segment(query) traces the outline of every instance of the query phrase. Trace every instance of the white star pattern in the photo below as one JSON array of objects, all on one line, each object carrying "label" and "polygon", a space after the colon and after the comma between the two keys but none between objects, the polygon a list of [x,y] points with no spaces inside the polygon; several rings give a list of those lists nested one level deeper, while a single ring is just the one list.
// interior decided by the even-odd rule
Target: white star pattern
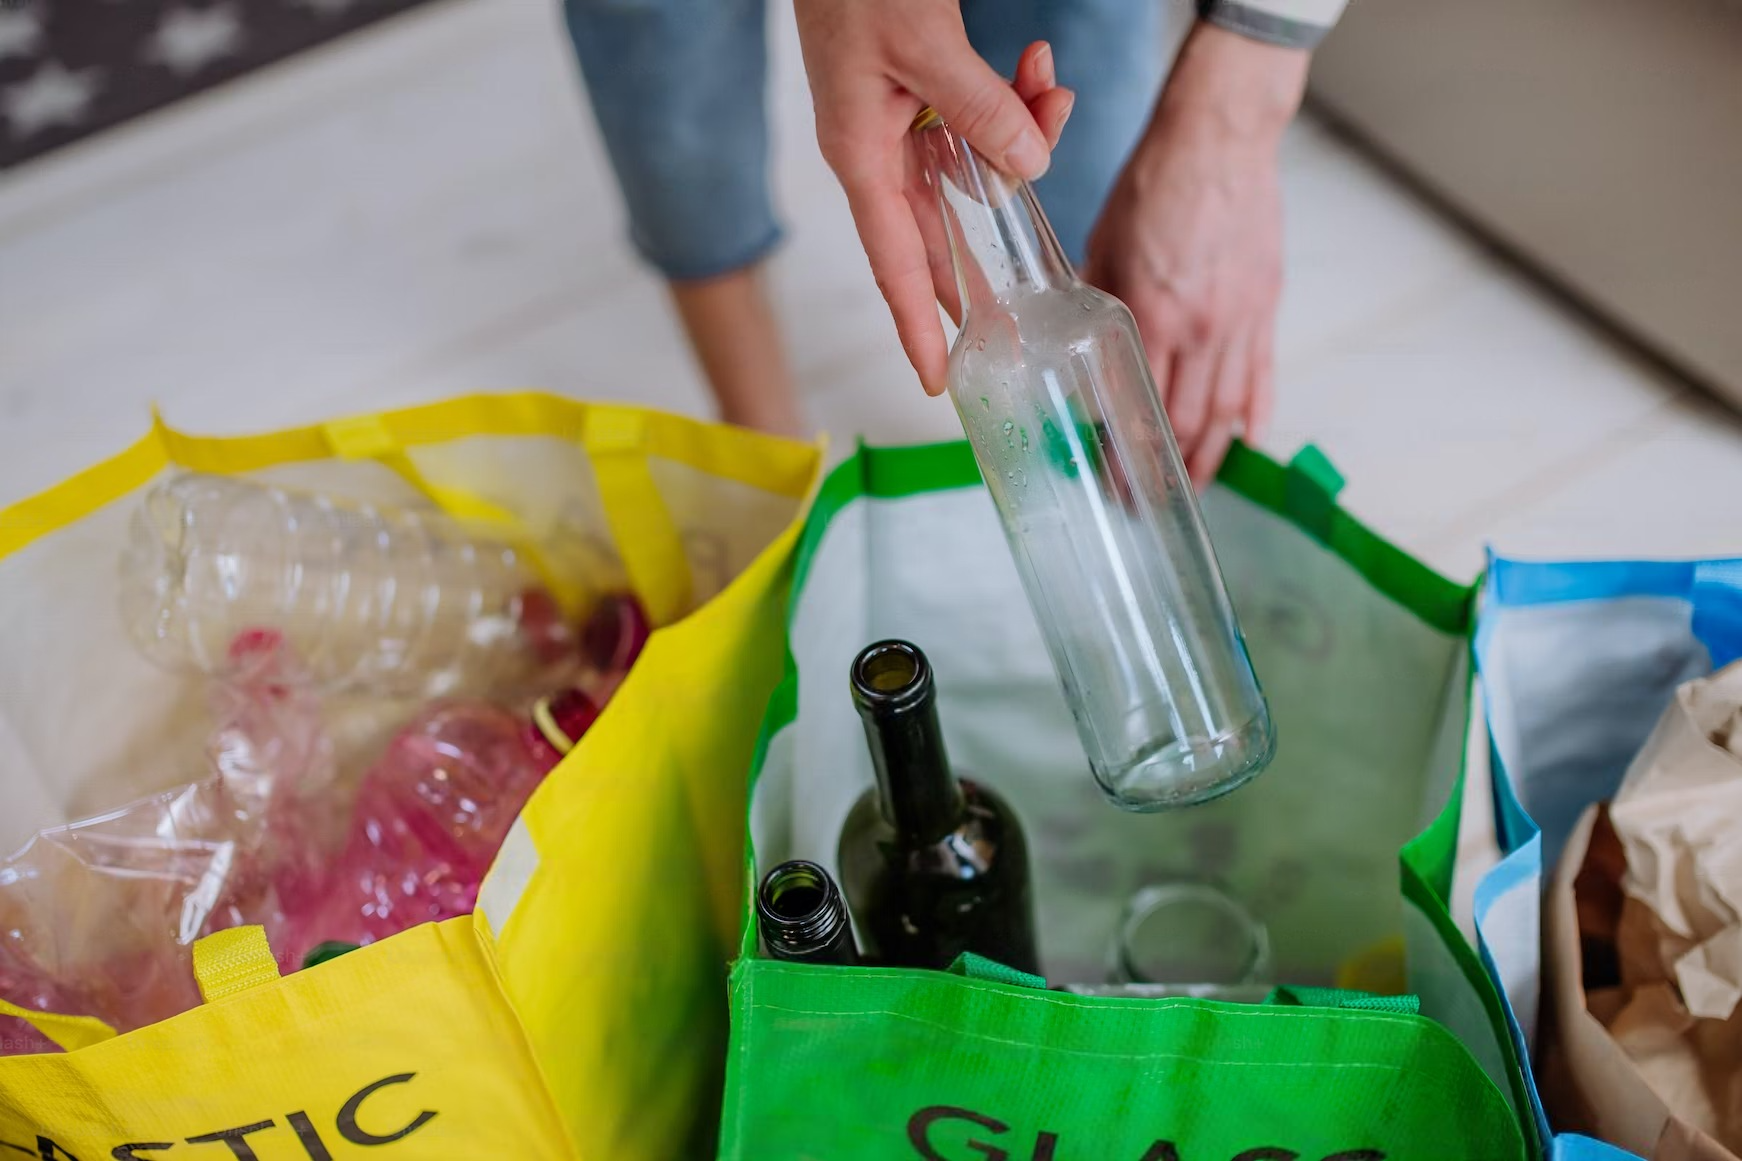
[{"label": "white star pattern", "polygon": [[324,17],[341,15],[355,4],[357,0],[291,0],[292,4],[312,10],[317,16]]},{"label": "white star pattern", "polygon": [[243,41],[242,19],[232,3],[221,3],[202,10],[178,6],[168,11],[147,43],[145,59],[164,65],[180,76],[190,76],[218,59],[235,53]]},{"label": "white star pattern", "polygon": [[41,20],[32,7],[11,8],[0,6],[0,59],[15,56],[27,58],[35,54],[41,44],[43,31]]},{"label": "white star pattern", "polygon": [[57,125],[70,126],[79,124],[101,84],[101,70],[94,68],[68,70],[58,61],[49,61],[38,68],[31,78],[0,91],[0,112],[7,120],[11,136],[16,139],[23,139],[45,128]]}]

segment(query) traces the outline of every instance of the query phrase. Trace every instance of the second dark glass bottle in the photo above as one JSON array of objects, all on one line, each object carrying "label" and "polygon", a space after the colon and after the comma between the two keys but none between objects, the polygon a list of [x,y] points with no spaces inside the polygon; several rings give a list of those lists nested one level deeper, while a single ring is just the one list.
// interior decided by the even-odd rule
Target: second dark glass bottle
[{"label": "second dark glass bottle", "polygon": [[870,749],[877,783],[854,804],[843,827],[837,855],[842,885],[857,923],[864,957],[883,964],[942,969],[966,950],[1029,973],[1039,973],[1027,846],[1020,823],[1007,801],[981,782],[953,773],[942,740],[932,671],[924,654],[908,641],[888,640],[866,647],[852,663],[850,685]]}]

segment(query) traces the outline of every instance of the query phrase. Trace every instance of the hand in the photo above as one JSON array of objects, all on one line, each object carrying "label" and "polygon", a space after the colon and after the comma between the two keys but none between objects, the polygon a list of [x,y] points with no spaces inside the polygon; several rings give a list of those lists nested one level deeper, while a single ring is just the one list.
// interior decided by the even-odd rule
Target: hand
[{"label": "hand", "polygon": [[1257,438],[1268,418],[1273,398],[1273,337],[1281,284],[1281,206],[1277,146],[1305,88],[1306,53],[1262,44],[1202,23],[1188,39],[1146,134],[1116,185],[1088,244],[1087,280],[1124,300],[1136,318],[1166,410],[1193,479],[1202,487],[1211,482],[1239,425],[1249,438]]},{"label": "hand", "polygon": [[816,112],[818,140],[824,157],[841,182],[876,281],[889,306],[906,353],[929,394],[941,394],[947,382],[947,348],[936,305],[954,292],[945,269],[936,283],[914,207],[927,214],[933,194],[920,181],[909,142],[911,122],[928,103],[977,151],[1009,172],[1032,179],[1044,173],[1075,96],[1056,84],[1050,46],[1038,41],[1024,52],[1014,86],[999,76],[969,45],[956,0],[796,0],[798,27]]}]

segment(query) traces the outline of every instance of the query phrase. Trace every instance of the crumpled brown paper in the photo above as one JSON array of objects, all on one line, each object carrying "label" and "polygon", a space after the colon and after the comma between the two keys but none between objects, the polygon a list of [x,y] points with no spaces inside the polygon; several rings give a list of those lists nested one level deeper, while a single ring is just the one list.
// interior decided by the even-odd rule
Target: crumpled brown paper
[{"label": "crumpled brown paper", "polygon": [[1742,889],[1742,662],[1709,677],[1685,683],[1630,767],[1608,814],[1626,862],[1619,881],[1623,895],[1612,932],[1621,988],[1590,991],[1587,1004],[1677,1119],[1710,1135],[1733,1150],[1742,1148]]},{"label": "crumpled brown paper", "polygon": [[1739,1161],[1724,1110],[1740,1108],[1734,1089],[1742,1071],[1730,1057],[1742,1048],[1737,1022],[1695,1019],[1684,1007],[1659,954],[1659,943],[1669,936],[1647,906],[1623,893],[1624,857],[1604,804],[1590,807],[1570,834],[1543,907],[1544,963],[1547,998],[1540,1038],[1540,1091],[1555,1127],[1598,1137],[1652,1161]]},{"label": "crumpled brown paper", "polygon": [[1645,906],[1659,923],[1659,956],[1690,1014],[1701,1019],[1728,1020],[1742,999],[1742,665],[1741,661],[1708,678],[1686,682],[1629,769],[1611,807],[1610,816],[1625,853],[1627,868],[1622,884],[1627,896]]}]

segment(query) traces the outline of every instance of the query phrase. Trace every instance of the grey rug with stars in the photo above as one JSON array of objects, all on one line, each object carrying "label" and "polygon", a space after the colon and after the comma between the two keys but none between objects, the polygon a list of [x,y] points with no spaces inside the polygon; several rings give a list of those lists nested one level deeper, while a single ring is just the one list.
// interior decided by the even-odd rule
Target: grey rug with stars
[{"label": "grey rug with stars", "polygon": [[0,169],[13,166],[429,0],[0,0]]}]

